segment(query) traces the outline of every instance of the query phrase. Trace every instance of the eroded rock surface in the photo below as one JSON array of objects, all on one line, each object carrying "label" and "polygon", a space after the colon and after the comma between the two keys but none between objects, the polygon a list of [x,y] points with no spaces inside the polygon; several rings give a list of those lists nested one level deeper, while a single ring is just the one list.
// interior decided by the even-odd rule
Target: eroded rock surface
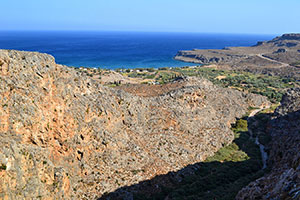
[{"label": "eroded rock surface", "polygon": [[249,106],[256,107],[263,106],[268,101],[264,97],[251,94],[245,94],[234,90],[220,88],[203,79],[188,79],[177,86],[163,94],[149,97],[137,96],[124,91],[105,87],[94,80],[68,67],[56,64],[52,56],[45,54],[5,50],[0,50],[0,199],[33,199],[37,198],[48,199],[94,199],[100,197],[105,193],[113,191],[125,185],[131,185],[167,172],[179,170],[185,166],[201,161],[212,155],[221,147],[233,141],[233,134],[229,128],[231,123],[246,112]]}]

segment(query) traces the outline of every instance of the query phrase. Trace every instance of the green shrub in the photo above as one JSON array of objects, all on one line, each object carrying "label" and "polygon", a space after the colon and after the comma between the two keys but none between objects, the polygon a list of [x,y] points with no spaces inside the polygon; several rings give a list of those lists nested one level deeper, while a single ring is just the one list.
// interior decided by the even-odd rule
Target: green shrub
[{"label": "green shrub", "polygon": [[1,164],[0,167],[0,172],[2,170],[6,170],[7,168],[8,167],[4,164]]},{"label": "green shrub", "polygon": [[248,131],[248,125],[247,121],[248,120],[241,119],[237,120],[237,121],[234,127],[236,129],[239,131]]}]

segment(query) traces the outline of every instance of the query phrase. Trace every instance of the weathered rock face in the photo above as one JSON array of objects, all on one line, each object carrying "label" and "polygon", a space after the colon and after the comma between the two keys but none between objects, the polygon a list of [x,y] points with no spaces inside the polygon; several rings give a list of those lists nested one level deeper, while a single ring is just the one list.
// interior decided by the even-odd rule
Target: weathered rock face
[{"label": "weathered rock face", "polygon": [[233,134],[229,128],[230,123],[244,114],[249,106],[261,106],[268,101],[264,97],[216,87],[206,80],[202,79],[192,79],[182,82],[182,86],[159,96],[145,97],[137,96],[123,91],[105,87],[70,68],[55,64],[54,57],[44,54],[27,52],[0,50],[0,199],[7,199],[39,198],[46,199],[94,199],[107,192],[111,192],[122,186],[134,184],[161,174],[180,169],[187,165],[202,161],[215,152],[223,145],[229,143],[233,140]]},{"label": "weathered rock face", "polygon": [[269,165],[273,166],[271,172],[263,177],[252,183],[238,193],[237,199],[300,199],[300,133],[299,135],[300,127],[299,123],[300,115],[300,87],[295,89],[290,89],[283,98],[281,104],[274,113],[274,117],[272,121],[270,130],[272,137]]}]

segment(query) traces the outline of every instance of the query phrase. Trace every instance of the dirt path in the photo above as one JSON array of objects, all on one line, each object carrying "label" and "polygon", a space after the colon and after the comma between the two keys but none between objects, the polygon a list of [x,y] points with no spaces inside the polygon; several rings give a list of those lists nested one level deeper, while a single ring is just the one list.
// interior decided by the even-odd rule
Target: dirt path
[{"label": "dirt path", "polygon": [[[262,169],[265,169],[267,166],[268,155],[266,151],[265,150],[265,146],[260,143],[258,137],[258,135],[256,135],[255,140],[255,144],[257,144],[259,146],[261,154],[263,166]],[[252,119],[256,114],[265,109],[269,108],[269,106],[265,107],[267,108],[262,108],[256,109],[251,112],[248,117],[248,125],[251,118]],[[251,137],[253,138],[253,130],[250,128],[248,128],[248,132],[249,132]],[[254,123],[256,123],[255,121]]]},{"label": "dirt path", "polygon": [[249,115],[248,118],[250,118],[254,116],[259,112],[267,108],[269,107],[267,107],[265,108],[261,108],[253,110]]},{"label": "dirt path", "polygon": [[267,60],[271,62],[277,63],[281,65],[281,67],[285,67],[289,66],[289,64],[278,61],[264,56],[261,54],[257,54],[257,56],[263,59]]}]

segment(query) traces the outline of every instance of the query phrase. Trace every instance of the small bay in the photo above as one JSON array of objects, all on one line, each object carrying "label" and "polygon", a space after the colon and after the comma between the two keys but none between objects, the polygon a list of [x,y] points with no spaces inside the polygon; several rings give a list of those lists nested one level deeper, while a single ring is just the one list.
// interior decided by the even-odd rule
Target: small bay
[{"label": "small bay", "polygon": [[98,67],[111,69],[122,68],[145,68],[174,67],[191,66],[196,64],[182,62],[172,59],[179,50],[204,49],[220,49],[231,46],[248,46],[255,45],[258,41],[262,41],[272,39],[275,35],[258,35],[236,34],[192,33],[169,33],[147,32],[128,32],[72,31],[0,31],[0,49],[10,49],[30,51],[36,51],[53,55],[56,59],[56,63],[78,67],[82,66],[87,67]]}]

